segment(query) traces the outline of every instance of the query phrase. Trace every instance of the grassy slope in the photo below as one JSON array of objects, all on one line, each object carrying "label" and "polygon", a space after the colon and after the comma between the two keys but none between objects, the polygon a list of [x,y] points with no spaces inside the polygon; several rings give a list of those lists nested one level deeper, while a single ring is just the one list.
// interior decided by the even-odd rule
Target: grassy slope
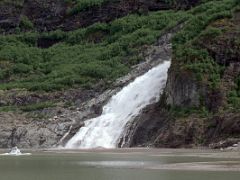
[{"label": "grassy slope", "polygon": [[[109,24],[96,24],[90,27],[67,33],[58,31],[47,34],[30,33],[21,33],[17,35],[0,36],[0,68],[1,66],[0,76],[1,82],[0,89],[25,88],[29,90],[43,90],[48,91],[57,90],[74,86],[89,87],[100,80],[107,82],[115,79],[127,73],[130,66],[137,63],[142,59],[138,55],[142,47],[154,43],[159,35],[167,28],[174,26],[177,22],[185,18],[186,14],[181,12],[177,13],[169,11],[152,13],[147,16],[131,15],[117,20]],[[58,40],[62,42],[47,49],[41,49],[35,46],[39,37],[50,39]]]},{"label": "grassy slope", "polygon": [[[155,42],[164,30],[175,25],[178,21],[187,20],[187,24],[183,30],[177,34],[173,41],[174,47],[174,61],[181,67],[194,73],[199,81],[206,80],[212,88],[216,88],[220,79],[220,73],[224,67],[217,64],[204,48],[198,47],[195,42],[203,36],[210,34],[222,33],[217,30],[210,29],[203,32],[210,23],[218,19],[226,17],[231,17],[232,10],[236,5],[237,1],[231,0],[219,0],[207,2],[187,12],[176,12],[172,11],[154,12],[147,15],[132,15],[116,20],[109,24],[95,24],[87,28],[81,29],[71,32],[64,32],[58,31],[41,34],[35,32],[21,33],[13,35],[4,36],[0,36],[0,89],[4,90],[16,88],[34,91],[42,90],[47,91],[52,91],[76,87],[91,88],[96,82],[103,81],[106,83],[112,82],[117,78],[127,73],[132,65],[136,64],[143,59],[139,54],[144,47]],[[46,38],[61,42],[47,49],[41,49],[36,46],[38,38]]]},{"label": "grassy slope", "polygon": [[[239,75],[235,80],[236,85],[234,89],[231,90],[234,92],[224,92],[222,85],[223,81],[223,76],[225,72],[229,65],[218,63],[215,58],[203,44],[208,44],[208,46],[212,47],[216,46],[217,41],[220,39],[228,39],[229,33],[233,33],[235,31],[231,27],[231,19],[235,10],[235,9],[239,8],[239,1],[223,0],[221,1],[215,1],[209,2],[190,11],[194,16],[189,19],[188,23],[181,32],[178,33],[173,40],[174,48],[174,65],[177,66],[180,71],[187,71],[192,73],[197,83],[202,85],[206,87],[208,91],[215,92],[221,92],[226,93],[228,98],[227,103],[225,108],[229,108],[239,110],[240,99],[239,98]],[[239,37],[233,37],[234,45],[231,47],[214,47],[216,48],[231,48],[231,53],[229,50],[228,55],[234,55],[238,53],[239,49]],[[209,115],[206,111],[206,104],[205,100],[210,97],[203,97],[202,104],[201,103],[202,108],[200,112],[208,116]],[[195,108],[191,109],[180,109],[181,113],[188,113],[184,115],[188,115],[189,113],[196,112]],[[230,24],[222,27],[221,24],[223,21],[230,22]],[[225,51],[223,56],[227,56]],[[197,109],[199,111],[199,106]]]}]

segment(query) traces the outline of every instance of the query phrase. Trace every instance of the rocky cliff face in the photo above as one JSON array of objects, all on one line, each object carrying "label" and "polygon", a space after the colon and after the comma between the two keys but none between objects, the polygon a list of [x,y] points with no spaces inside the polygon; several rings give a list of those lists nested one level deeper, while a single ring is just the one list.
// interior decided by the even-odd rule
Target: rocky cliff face
[{"label": "rocky cliff face", "polygon": [[[101,84],[98,85],[95,90],[71,89],[66,91],[62,91],[54,93],[45,93],[39,94],[32,92],[32,94],[21,92],[23,91],[11,90],[0,94],[2,105],[10,104],[20,106],[43,101],[46,100],[58,100],[71,102],[75,104],[72,108],[54,107],[45,108],[42,110],[36,110],[29,113],[7,112],[0,112],[0,148],[8,148],[16,145],[20,148],[47,148],[51,147],[62,146],[72,137],[73,137],[84,124],[84,120],[96,117],[101,114],[103,105],[108,101],[110,97],[119,91],[124,86],[132,81],[137,77],[147,72],[147,71],[163,61],[170,59],[171,53],[169,42],[171,35],[166,34],[161,37],[156,45],[150,46],[144,51],[142,53],[143,58],[144,56],[145,61],[133,67],[130,73],[125,76],[118,79],[111,87],[111,89],[100,88]],[[169,32],[176,31],[181,24],[175,28]]]},{"label": "rocky cliff face", "polygon": [[19,5],[14,5],[7,3],[5,5],[1,5],[1,17],[0,26],[8,32],[14,31],[14,29],[18,26],[20,22],[21,16],[26,16],[34,25],[39,31],[49,31],[59,29],[70,31],[81,27],[85,27],[94,23],[99,22],[108,22],[112,20],[117,18],[122,17],[132,12],[136,12],[142,8],[148,10],[170,9],[170,6],[163,2],[151,1],[136,1],[128,0],[110,1],[105,3],[100,6],[94,6],[81,11],[79,13],[72,15],[68,15],[67,10],[71,8],[71,4],[68,4],[63,1],[59,0],[25,0]]},{"label": "rocky cliff face", "polygon": [[178,1],[177,3],[172,4],[167,1],[163,0],[158,1],[156,0],[127,0],[107,1],[100,5],[94,5],[83,9],[76,13],[72,14],[68,13],[69,9],[73,8],[73,4],[60,0],[21,0],[17,3],[11,0],[1,4],[0,9],[0,28],[6,32],[14,32],[16,27],[20,25],[22,17],[26,17],[33,23],[35,28],[39,31],[50,31],[60,29],[67,31],[74,30],[81,27],[85,27],[97,22],[109,22],[113,20],[127,15],[131,13],[147,13],[148,11],[167,10],[175,8],[188,8],[197,4],[199,0]]},{"label": "rocky cliff face", "polygon": [[[199,39],[200,46],[207,49],[215,61],[223,67],[219,86],[215,89],[207,85],[206,81],[200,81],[196,79],[195,73],[191,71],[187,71],[178,64],[179,61],[173,61],[169,74],[167,85],[159,103],[151,105],[144,110],[129,126],[125,140],[127,143],[118,145],[125,147],[147,146],[160,147],[172,147],[170,148],[183,147],[210,146],[212,148],[226,147],[240,141],[240,119],[239,106],[233,106],[230,101],[231,91],[237,88],[236,82],[240,75],[239,62],[239,44],[236,44],[237,38],[235,37],[240,37],[238,33],[239,24],[239,11],[234,14],[232,19],[221,19],[213,23],[212,26],[225,30],[222,34],[213,40]],[[204,107],[206,109],[200,114],[195,112]]]},{"label": "rocky cliff face", "polygon": [[[239,46],[239,36],[240,14],[237,10],[232,18],[221,18],[208,25],[214,28],[222,30],[221,34],[216,38],[206,37],[202,35],[193,43],[197,48],[206,50],[215,63],[222,68],[219,72],[220,79],[213,86],[205,76],[200,80],[192,69],[186,69],[174,54],[166,87],[161,99],[158,103],[149,106],[137,117],[127,125],[126,131],[120,140],[119,147],[151,146],[156,147],[183,147],[208,146],[220,148],[222,144],[236,143],[240,138],[240,120],[239,105],[236,100],[240,95],[236,95],[240,89],[239,80],[240,73]],[[166,31],[155,45],[151,46],[140,55],[145,58],[146,62],[133,67],[130,74],[117,80],[109,89],[103,88],[101,82],[92,90],[72,89],[50,93],[46,92],[41,93],[12,90],[0,91],[0,106],[23,106],[50,101],[58,101],[57,107],[49,107],[29,113],[8,112],[0,111],[0,148],[5,148],[17,145],[23,148],[42,148],[62,145],[77,132],[79,128],[83,126],[86,119],[98,116],[101,112],[101,108],[112,95],[135,78],[163,60],[172,57],[171,42],[172,36],[182,28],[180,23],[176,28]],[[169,4],[168,1],[146,0],[127,0],[107,1],[100,6],[93,6],[82,10],[74,14],[69,14],[68,11],[73,5],[60,0],[28,0],[15,2],[10,0],[0,3],[0,30],[2,34],[15,33],[24,21],[29,25],[21,30],[26,31],[34,27],[37,32],[59,30],[69,31],[88,26],[97,22],[109,22],[117,18],[125,16],[131,13],[145,14],[149,11],[184,8],[189,8],[199,3],[199,0],[184,0]],[[38,47],[47,48],[57,42],[46,39],[38,39]],[[72,103],[73,106],[64,108],[66,103]],[[225,140],[226,143],[217,143]]]},{"label": "rocky cliff face", "polygon": [[182,147],[187,148],[192,148],[202,146],[213,148],[224,148],[232,145],[240,141],[239,135],[240,113],[232,113],[221,115],[215,115],[214,117],[204,118],[200,118],[196,115],[192,115],[187,117],[174,117],[169,111],[165,109],[159,104],[155,104],[146,108],[133,122],[129,127],[127,133],[124,137],[128,137],[125,139],[126,143],[124,144],[119,144],[120,147],[147,147],[178,148]]},{"label": "rocky cliff face", "polygon": [[192,106],[198,107],[200,104],[200,94],[201,96],[200,90],[198,84],[195,83],[195,79],[191,77],[193,76],[191,72],[186,72],[178,70],[175,66],[176,65],[172,65],[170,71],[169,70],[169,75],[165,91],[166,104],[175,106],[194,107]]}]

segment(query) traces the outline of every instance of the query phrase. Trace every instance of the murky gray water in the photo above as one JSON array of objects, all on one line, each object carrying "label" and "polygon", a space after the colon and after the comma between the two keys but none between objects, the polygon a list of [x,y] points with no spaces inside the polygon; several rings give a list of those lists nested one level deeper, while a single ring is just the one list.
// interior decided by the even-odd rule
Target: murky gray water
[{"label": "murky gray water", "polygon": [[82,152],[78,153],[54,152],[47,152],[35,153],[31,156],[22,156],[16,157],[0,156],[0,180],[194,180],[240,180],[240,159],[236,158],[222,158],[221,155],[217,158],[205,153],[206,154],[193,153],[195,154],[182,153],[150,152],[146,150],[147,151],[135,152],[109,152]]}]

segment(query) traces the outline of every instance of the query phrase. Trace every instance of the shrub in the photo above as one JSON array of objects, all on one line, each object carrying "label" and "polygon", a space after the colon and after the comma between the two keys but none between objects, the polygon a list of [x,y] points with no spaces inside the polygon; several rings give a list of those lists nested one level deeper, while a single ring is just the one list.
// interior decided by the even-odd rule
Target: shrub
[{"label": "shrub", "polygon": [[19,26],[21,29],[26,29],[27,30],[35,28],[34,27],[33,23],[28,19],[28,17],[23,15],[22,17],[21,15]]},{"label": "shrub", "polygon": [[68,13],[69,15],[73,15],[78,13],[90,7],[95,6],[99,6],[103,3],[108,1],[110,0],[65,0],[66,3],[70,3],[74,4],[74,6],[68,9]]}]

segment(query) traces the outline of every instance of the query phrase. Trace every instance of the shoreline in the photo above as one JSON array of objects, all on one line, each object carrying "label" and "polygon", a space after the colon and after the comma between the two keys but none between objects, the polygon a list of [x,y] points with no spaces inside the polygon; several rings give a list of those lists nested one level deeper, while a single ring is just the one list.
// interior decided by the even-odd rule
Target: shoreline
[{"label": "shoreline", "polygon": [[[121,153],[142,153],[161,154],[184,154],[188,153],[193,154],[206,154],[204,153],[211,154],[209,153],[216,154],[238,154],[240,159],[240,150],[231,150],[223,149],[225,150],[215,149],[206,148],[202,147],[204,148],[191,148],[193,149],[187,148],[178,148],[174,149],[172,148],[120,148],[106,149],[102,148],[88,149],[75,149],[57,148],[53,148],[33,149],[35,148],[29,149],[24,148],[20,150],[22,151],[37,152],[43,153],[47,152],[52,153]],[[4,152],[9,150],[11,148],[0,148],[0,153]]]}]

